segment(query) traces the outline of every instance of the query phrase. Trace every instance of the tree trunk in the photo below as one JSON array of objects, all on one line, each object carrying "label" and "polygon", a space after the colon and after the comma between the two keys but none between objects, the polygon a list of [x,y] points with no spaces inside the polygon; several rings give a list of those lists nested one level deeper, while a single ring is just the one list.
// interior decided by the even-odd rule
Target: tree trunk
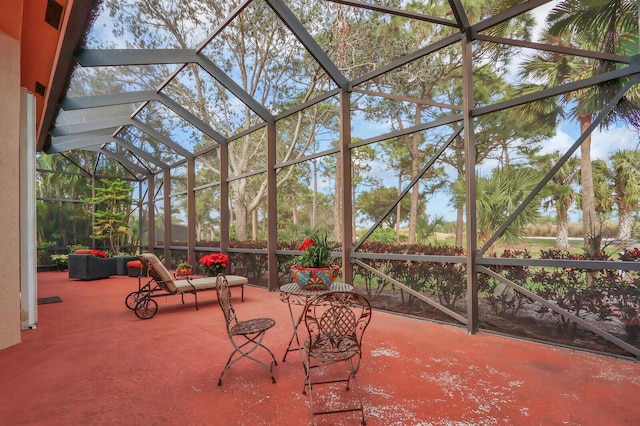
[{"label": "tree trunk", "polygon": [[[315,228],[317,221],[317,209],[318,199],[317,195],[318,189],[317,184],[318,176],[317,159],[312,160],[313,172],[313,194],[312,209],[310,221],[311,228]],[[315,141],[314,143],[314,154],[315,152]]]},{"label": "tree trunk", "polygon": [[503,145],[503,156],[504,166],[507,167],[510,165],[509,145],[506,143],[504,144]]},{"label": "tree trunk", "polygon": [[[396,206],[396,219],[395,223],[396,239],[396,244],[400,244],[400,232],[401,214],[402,210],[401,209],[401,202],[397,202],[399,203]],[[398,175],[398,194],[399,196],[402,191],[402,175],[400,172]]]},{"label": "tree trunk", "polygon": [[[581,146],[581,175],[582,197],[584,239],[586,256],[590,257],[595,256],[600,250],[601,237],[597,229],[594,188],[590,150],[591,142],[590,134],[584,141]],[[595,285],[598,271],[587,271],[586,276],[586,282],[589,287]],[[581,128],[582,135],[591,123],[591,115],[579,117]]]},{"label": "tree trunk", "polygon": [[338,153],[336,160],[336,168],[335,175],[336,173],[335,186],[335,194],[333,214],[334,218],[334,232],[336,241],[342,241],[342,219],[341,215],[342,183],[342,167],[340,167],[341,161],[341,153]]},{"label": "tree trunk", "polygon": [[352,186],[352,202],[351,221],[352,237],[351,235],[352,242],[356,241],[357,239],[356,217],[356,208],[357,208],[355,200],[356,195],[355,192],[355,186]]},{"label": "tree trunk", "polygon": [[258,226],[258,209],[254,209],[252,213],[252,239],[253,241],[257,241],[258,237],[257,238]]},{"label": "tree trunk", "polygon": [[458,207],[456,213],[456,227],[455,246],[461,248],[463,247],[464,219],[464,207]]},{"label": "tree trunk", "polygon": [[[464,221],[464,204],[456,208],[456,225],[455,246],[461,248],[463,247]],[[464,169],[463,142],[463,139],[459,136],[455,140],[455,154],[457,169],[457,178],[459,179],[464,178],[465,174]]]},{"label": "tree trunk", "polygon": [[620,244],[628,244],[631,242],[632,232],[632,213],[628,211],[620,210],[619,213],[619,224],[617,238]]},{"label": "tree trunk", "polygon": [[[66,247],[68,244],[66,233],[66,218],[63,214],[62,202],[59,202],[58,211],[58,215],[59,231],[60,235],[61,243],[63,247]],[[56,245],[58,244],[56,241]]]},{"label": "tree trunk", "polygon": [[[416,244],[418,210],[419,192],[419,181],[416,182],[411,191],[411,200],[410,215],[408,235],[408,244]],[[420,141],[420,133],[417,132],[413,134],[410,151],[411,155],[411,177],[414,178],[418,173],[420,169],[419,149]],[[418,104],[416,107],[416,115],[414,121],[416,125],[420,123],[421,113],[422,107]]]},{"label": "tree trunk", "polygon": [[235,232],[237,241],[247,241],[247,231],[248,213],[246,207],[243,203],[237,202],[236,201],[234,210],[235,212]]},{"label": "tree trunk", "polygon": [[247,179],[242,179],[231,182],[234,194],[234,202],[232,208],[235,218],[230,218],[231,222],[235,224],[235,235],[237,241],[247,241],[247,233],[248,215],[247,206],[245,200]]},{"label": "tree trunk", "polygon": [[[591,144],[591,136],[588,136],[581,145],[581,175],[582,197],[584,240],[587,255],[596,255],[600,250],[600,237],[597,226],[593,178],[590,150]],[[591,115],[586,115],[579,118],[581,129],[583,134],[591,123]]]},{"label": "tree trunk", "polygon": [[568,222],[567,212],[557,208],[557,216],[556,239],[556,247],[565,249],[569,248],[569,233],[568,228],[569,220]]},{"label": "tree trunk", "polygon": [[415,185],[412,189],[411,194],[411,203],[410,218],[408,234],[408,244],[415,244],[417,239],[416,237],[417,233],[417,220],[419,188],[419,184],[417,181]]}]

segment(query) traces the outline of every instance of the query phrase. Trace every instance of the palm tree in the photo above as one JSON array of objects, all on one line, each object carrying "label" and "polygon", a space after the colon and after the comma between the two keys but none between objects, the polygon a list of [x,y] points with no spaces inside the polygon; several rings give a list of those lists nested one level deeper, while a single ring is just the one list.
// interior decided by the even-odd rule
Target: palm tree
[{"label": "palm tree", "polygon": [[[538,79],[547,82],[545,86],[554,87],[573,80],[581,80],[589,77],[594,73],[588,59],[562,55],[550,52],[544,52],[536,55],[523,64],[521,75],[526,78]],[[599,251],[599,237],[596,225],[595,204],[591,163],[591,138],[589,135],[581,145],[581,175],[583,221],[585,246],[590,254]],[[593,118],[592,101],[596,94],[594,89],[585,89],[580,91],[570,92],[561,97],[560,103],[566,105],[574,105],[567,114],[554,109],[550,114],[558,121],[566,117],[576,118],[580,125],[581,133],[584,133],[591,123]],[[567,45],[573,44],[564,40],[547,35],[545,35],[545,42]],[[533,103],[530,108],[544,110],[544,106],[539,103]]]},{"label": "palm tree", "polygon": [[[559,248],[569,248],[569,223],[568,212],[570,208],[578,199],[579,195],[572,186],[578,179],[579,175],[579,167],[580,161],[576,157],[572,157],[559,169],[547,184],[551,196],[543,204],[545,210],[555,206],[556,214],[556,246]],[[559,151],[547,156],[546,160],[552,164],[557,163],[561,156]]]},{"label": "palm tree", "polygon": [[619,219],[619,223],[617,239],[624,244],[628,243],[631,239],[632,235],[632,215],[640,206],[640,178],[637,173],[640,168],[640,152],[636,150],[619,150],[610,156],[612,167],[612,176],[614,192],[614,200],[618,209]]},{"label": "palm tree", "polygon": [[594,186],[595,205],[596,214],[600,224],[604,223],[611,215],[615,206],[614,197],[614,193],[612,185],[612,174],[604,160],[596,160],[592,162]]},{"label": "palm tree", "polygon": [[560,35],[569,32],[581,32],[600,38],[596,45],[599,51],[615,53],[631,56],[638,52],[638,0],[565,0],[558,4],[549,14],[548,21],[551,25],[548,30],[550,34]]},{"label": "palm tree", "polygon": [[418,218],[417,229],[418,242],[422,244],[429,241],[429,237],[433,235],[434,237],[433,244],[437,243],[437,230],[445,224],[444,216],[440,215],[430,220],[428,216],[421,216]]},{"label": "palm tree", "polygon": [[[477,224],[478,242],[482,244],[486,243],[536,186],[540,178],[539,173],[529,168],[521,168],[505,167],[494,169],[490,178],[477,177],[476,182],[477,216],[476,220]],[[521,232],[525,226],[536,222],[539,217],[538,203],[534,200],[523,210],[504,232],[500,239],[508,243],[516,242],[520,238]],[[464,203],[466,196],[466,189],[464,180],[460,179],[453,184],[452,189],[453,196],[452,200],[454,204]],[[487,251],[493,251],[492,247]]]},{"label": "palm tree", "polygon": [[[550,13],[547,19],[549,26],[544,41],[570,47],[624,54],[630,54],[632,42],[637,39],[637,1],[594,1],[566,0],[557,5]],[[547,82],[546,86],[553,87],[571,81],[583,80],[616,65],[609,62],[599,61],[593,62],[587,58],[571,57],[554,53],[545,52],[534,56],[522,66],[522,76],[530,78],[539,79]],[[597,227],[593,175],[591,164],[591,139],[589,135],[581,145],[581,178],[584,237],[587,254],[594,254],[600,251],[600,235]],[[607,101],[614,84],[604,88],[598,86],[565,94],[561,99],[561,104],[571,106],[568,115],[578,120],[583,134],[590,125],[594,115]],[[617,116],[613,113],[603,125],[608,125]],[[617,112],[624,115],[624,111]]]}]

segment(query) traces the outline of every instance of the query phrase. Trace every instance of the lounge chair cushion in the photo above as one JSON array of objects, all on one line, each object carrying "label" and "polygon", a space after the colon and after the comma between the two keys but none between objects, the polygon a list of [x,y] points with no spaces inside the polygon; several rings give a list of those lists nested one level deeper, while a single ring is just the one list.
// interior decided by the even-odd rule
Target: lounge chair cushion
[{"label": "lounge chair cushion", "polygon": [[[144,253],[138,256],[142,264],[147,266],[149,274],[158,284],[165,286],[167,291],[171,293],[182,293],[196,290],[210,290],[216,288],[216,277],[208,277],[193,279],[182,279],[174,280],[170,273],[160,261],[154,253]],[[244,276],[232,275],[225,275],[230,287],[242,286],[248,283],[248,279]]]},{"label": "lounge chair cushion", "polygon": [[177,290],[171,275],[164,265],[160,261],[154,253],[144,253],[138,256],[139,258],[147,267],[149,275],[161,285],[165,286],[167,291],[174,294]]},{"label": "lounge chair cushion", "polygon": [[[183,292],[192,291],[194,286],[198,290],[208,290],[216,287],[216,283],[217,277],[206,277],[186,280],[175,280],[174,283],[178,292]],[[230,287],[234,287],[241,286],[248,283],[248,279],[246,277],[234,275],[225,275]]]},{"label": "lounge chair cushion", "polygon": [[216,284],[216,277],[203,277],[205,278],[189,279],[185,279],[175,280],[174,283],[178,292],[192,291],[194,287],[198,290],[203,290],[208,289],[215,288]]}]

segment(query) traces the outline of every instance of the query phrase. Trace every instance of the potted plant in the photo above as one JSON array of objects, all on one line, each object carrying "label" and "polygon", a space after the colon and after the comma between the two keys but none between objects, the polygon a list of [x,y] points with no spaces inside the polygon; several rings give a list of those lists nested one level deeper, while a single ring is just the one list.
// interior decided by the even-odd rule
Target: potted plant
[{"label": "potted plant", "polygon": [[57,270],[62,271],[67,270],[68,268],[68,261],[69,255],[67,254],[55,254],[51,255],[51,257],[52,262],[56,265]]},{"label": "potted plant", "polygon": [[208,276],[216,276],[221,273],[224,272],[225,268],[229,266],[229,259],[226,254],[218,253],[211,253],[201,257],[198,262],[205,267]]},{"label": "potted plant", "polygon": [[623,261],[637,261],[640,257],[640,249],[636,247],[631,249],[626,249],[619,253],[619,259]]},{"label": "potted plant", "polygon": [[182,262],[177,265],[176,270],[176,274],[179,276],[187,276],[191,275],[193,271],[193,267],[189,264],[189,258],[186,262]]},{"label": "potted plant", "polygon": [[308,290],[327,290],[335,280],[339,273],[339,266],[333,264],[327,233],[315,232],[308,237],[298,246],[298,250],[304,251],[302,255],[297,256],[292,259],[290,268],[293,280],[303,289]]}]

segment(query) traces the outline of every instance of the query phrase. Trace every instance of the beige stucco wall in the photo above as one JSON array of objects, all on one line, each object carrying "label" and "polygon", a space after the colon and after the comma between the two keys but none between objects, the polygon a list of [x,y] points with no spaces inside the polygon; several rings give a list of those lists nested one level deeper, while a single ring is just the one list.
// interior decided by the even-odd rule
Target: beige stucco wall
[{"label": "beige stucco wall", "polygon": [[0,91],[2,101],[0,105],[0,232],[0,244],[0,349],[20,343],[20,280],[19,257],[20,252],[19,239],[19,144],[20,96],[20,41],[8,35],[0,29]]}]

